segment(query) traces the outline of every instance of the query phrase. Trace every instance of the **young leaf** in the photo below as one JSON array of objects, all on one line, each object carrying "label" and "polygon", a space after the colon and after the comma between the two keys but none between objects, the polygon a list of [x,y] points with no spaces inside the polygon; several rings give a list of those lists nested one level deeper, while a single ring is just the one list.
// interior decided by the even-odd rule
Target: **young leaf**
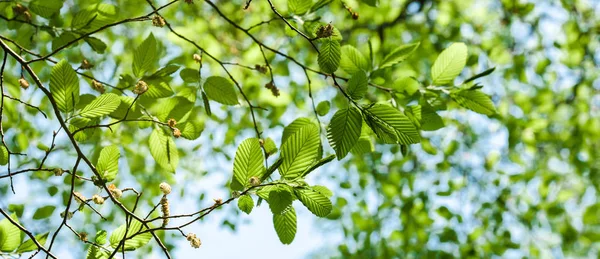
[{"label": "young leaf", "polygon": [[341,47],[341,53],[340,68],[346,72],[352,75],[360,71],[367,71],[369,68],[369,64],[366,58],[354,47],[350,45],[345,45]]},{"label": "young leaf", "polygon": [[158,46],[155,38],[151,32],[150,34],[142,43],[138,48],[136,48],[133,54],[133,59],[132,68],[134,76],[140,77],[144,75],[144,73],[149,71],[156,65],[158,58]]},{"label": "young leaf", "polygon": [[86,259],[109,259],[110,255],[105,250],[101,249],[96,246],[92,245],[90,245],[87,252]]},{"label": "young leaf", "polygon": [[335,150],[338,160],[343,159],[357,142],[359,137],[360,137],[362,124],[362,116],[360,111],[354,107],[350,107],[350,108],[338,110],[333,117],[327,129],[327,137],[331,146]]},{"label": "young leaf", "polygon": [[160,98],[169,97],[173,95],[174,93],[172,89],[164,78],[149,78],[145,80],[147,81],[146,82],[149,86],[148,90],[144,93],[143,98]]},{"label": "young leaf", "polygon": [[207,78],[203,86],[204,91],[209,98],[222,104],[229,105],[235,105],[239,104],[237,97],[236,92],[232,83],[227,79],[223,77],[217,76],[212,76]]},{"label": "young leaf", "polygon": [[414,125],[411,123],[410,119],[396,109],[392,107],[382,104],[376,104],[366,110],[366,121],[370,128],[386,143],[394,143],[405,144],[420,143],[420,136]]},{"label": "young leaf", "polygon": [[322,166],[330,162],[334,159],[335,159],[336,155],[332,154],[326,157],[325,157],[314,163],[306,170],[301,174],[302,179],[303,178],[305,177],[313,171]]},{"label": "young leaf", "polygon": [[284,213],[280,214],[273,214],[273,221],[275,230],[280,240],[284,244],[291,244],[295,237],[297,229],[297,220],[296,213],[293,207],[291,205]]},{"label": "young leaf", "polygon": [[466,63],[467,57],[467,46],[463,43],[453,43],[438,56],[431,69],[432,80],[434,85],[444,85],[452,83],[456,76],[460,74]]},{"label": "young leaf", "polygon": [[269,206],[273,214],[280,214],[284,212],[287,208],[291,206],[293,199],[291,192],[286,188],[280,188],[282,187],[274,189],[269,193],[268,200]]},{"label": "young leaf", "polygon": [[[120,248],[119,251],[132,251],[143,246],[149,242],[152,237],[151,233],[147,232],[143,234],[136,234],[147,229],[148,228],[143,227],[142,223],[134,219],[132,219],[130,224],[128,230],[126,224],[124,224],[115,229],[111,235],[109,240],[112,248],[116,248],[125,236],[128,238],[125,242]],[[135,235],[132,239],[131,237]]]},{"label": "young leaf", "polygon": [[247,214],[250,214],[254,206],[254,202],[251,196],[246,194],[247,195],[242,195],[238,200],[238,207],[239,209]]},{"label": "young leaf", "polygon": [[[30,252],[35,250],[38,249],[37,245],[34,243],[32,239],[28,239],[19,246],[15,252],[15,253],[19,254],[27,252]],[[47,232],[45,233],[36,235],[35,238],[41,245],[45,244],[49,233]]]},{"label": "young leaf", "polygon": [[71,112],[78,102],[80,93],[78,77],[70,65],[66,60],[61,60],[51,69],[50,83],[49,88],[59,109],[63,112]]},{"label": "young leaf", "polygon": [[207,96],[205,92],[203,90],[201,95],[204,106],[206,113],[209,117],[213,115],[212,114],[209,101]]},{"label": "young leaf", "polygon": [[115,145],[111,145],[106,147],[101,150],[98,160],[97,168],[98,172],[103,176],[101,177],[109,183],[115,179],[118,172],[118,161],[120,156],[120,152],[119,148]]},{"label": "young leaf", "polygon": [[0,165],[6,165],[8,163],[9,155],[8,149],[3,145],[0,145]]},{"label": "young leaf", "polygon": [[456,91],[451,92],[450,95],[454,100],[462,106],[478,113],[486,115],[491,115],[497,112],[496,111],[494,105],[490,97],[481,91],[479,90],[465,90],[461,89]]},{"label": "young leaf", "polygon": [[333,73],[337,70],[340,63],[341,55],[341,51],[340,42],[330,37],[328,38],[322,39],[322,43],[320,48],[320,52],[318,56],[318,62],[320,69],[324,72],[329,74]]},{"label": "young leaf", "polygon": [[176,96],[170,98],[162,99],[158,105],[153,108],[158,119],[165,122],[172,118],[179,122],[186,121],[191,114],[192,110],[195,104],[183,96]]},{"label": "young leaf", "polygon": [[333,207],[331,201],[324,195],[317,191],[310,189],[296,189],[295,192],[296,196],[304,205],[310,211],[314,214],[319,217],[324,217],[328,215],[331,211]]},{"label": "young leaf", "polygon": [[233,178],[231,184],[231,188],[234,190],[242,190],[249,185],[249,179],[254,176],[261,178],[265,171],[265,168],[263,163],[264,157],[258,138],[248,138],[241,143],[238,148],[234,160],[233,171]]},{"label": "young leaf", "polygon": [[320,146],[319,130],[317,126],[311,123],[302,127],[295,133],[289,137],[281,147],[281,154],[283,157],[283,161],[279,169],[279,171],[282,177],[288,179],[292,179],[297,177],[312,164],[314,160],[318,159]]},{"label": "young leaf", "polygon": [[120,104],[119,105],[110,115],[110,117],[117,119],[124,119],[124,118],[127,113],[127,119],[133,119],[138,118],[142,116],[141,109],[137,104],[132,105],[135,98],[130,96],[119,96],[120,100]]},{"label": "young leaf", "polygon": [[[0,221],[0,251],[5,252],[11,252],[17,248],[21,242],[21,233],[20,229],[12,224],[8,219],[4,218],[4,219]],[[11,217],[14,221],[18,222],[18,219],[15,214],[12,214]]]},{"label": "young leaf", "polygon": [[392,52],[385,56],[379,67],[379,69],[383,69],[394,65],[402,62],[408,58],[419,46],[421,42],[418,42],[414,43],[401,45],[392,51]]},{"label": "young leaf", "polygon": [[312,5],[313,0],[288,0],[288,9],[291,13],[300,15],[305,13],[309,10]]},{"label": "young leaf", "polygon": [[366,73],[363,71],[359,71],[352,75],[352,76],[348,82],[347,91],[348,95],[353,99],[357,100],[360,99],[366,94],[368,85],[368,79]]},{"label": "young leaf", "polygon": [[167,135],[163,129],[159,128],[155,128],[151,134],[149,138],[149,146],[152,157],[154,158],[158,165],[170,172],[174,173],[177,167],[179,160],[179,155],[173,139],[170,135]]},{"label": "young leaf", "polygon": [[88,118],[98,118],[110,114],[118,108],[121,102],[121,100],[119,96],[115,94],[111,93],[107,93],[99,96],[95,99],[89,104],[84,107],[79,113],[80,116]]}]

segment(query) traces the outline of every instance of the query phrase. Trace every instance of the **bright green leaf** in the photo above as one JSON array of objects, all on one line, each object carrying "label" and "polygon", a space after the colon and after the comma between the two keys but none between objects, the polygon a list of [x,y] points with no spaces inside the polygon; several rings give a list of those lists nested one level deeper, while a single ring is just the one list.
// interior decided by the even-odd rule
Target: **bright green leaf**
[{"label": "bright green leaf", "polygon": [[324,195],[317,191],[310,189],[296,189],[295,193],[298,198],[304,205],[308,209],[314,214],[319,217],[324,217],[328,215],[331,211],[333,207],[331,201]]},{"label": "bright green leaf", "polygon": [[359,137],[360,137],[362,124],[362,116],[360,111],[354,107],[350,107],[350,108],[338,110],[333,117],[327,129],[327,137],[331,146],[335,150],[338,160],[344,158],[357,142]]},{"label": "bright green leaf", "polygon": [[88,118],[98,118],[110,114],[118,108],[121,102],[121,100],[119,96],[115,94],[111,93],[107,93],[99,96],[81,110],[79,113],[80,116]]},{"label": "bright green leaf", "polygon": [[382,104],[376,104],[366,110],[366,121],[369,126],[377,135],[380,138],[386,143],[411,144],[420,142],[420,136],[417,130],[408,117],[401,113],[395,108]]},{"label": "bright green leaf", "polygon": [[158,46],[154,36],[151,32],[150,34],[142,43],[138,48],[136,48],[133,54],[133,59],[132,68],[134,76],[140,77],[144,75],[144,73],[150,71],[156,64],[158,60]]},{"label": "bright green leaf", "polygon": [[264,172],[265,168],[263,163],[264,157],[258,138],[248,138],[241,143],[237,149],[234,161],[233,170],[234,172],[231,187],[234,190],[242,190],[249,185],[249,179],[254,176],[260,178]]},{"label": "bright green leaf", "polygon": [[365,71],[369,70],[369,64],[367,60],[354,46],[349,45],[345,45],[341,47],[341,53],[340,68],[346,72],[352,75],[360,71]]},{"label": "bright green leaf", "polygon": [[143,246],[149,242],[152,237],[151,233],[147,232],[143,234],[136,234],[147,229],[148,228],[143,227],[142,223],[134,219],[133,219],[129,225],[128,231],[126,224],[124,224],[115,229],[111,235],[109,240],[112,248],[116,248],[121,241],[125,236],[129,238],[135,235],[135,237],[126,240],[124,245],[120,247],[119,251],[125,250],[126,251],[132,251]]},{"label": "bright green leaf", "polygon": [[[34,243],[32,239],[28,239],[19,246],[15,252],[15,253],[19,254],[27,252],[30,252],[38,249],[37,245]],[[43,234],[39,234],[35,236],[35,240],[37,240],[39,244],[44,245],[46,242],[49,233],[47,232]]]},{"label": "bright green leaf", "polygon": [[320,144],[319,130],[317,126],[311,123],[303,126],[286,140],[281,147],[281,154],[283,157],[283,161],[279,169],[279,171],[283,178],[290,179],[296,178],[314,162],[318,158],[321,142]]},{"label": "bright green leaf", "polygon": [[466,90],[462,89],[460,90],[451,92],[451,97],[458,103],[462,106],[466,108],[481,114],[491,115],[497,112],[492,101],[490,97],[481,91],[479,90]]},{"label": "bright green leaf", "polygon": [[296,213],[293,207],[291,205],[284,213],[280,214],[274,214],[273,217],[274,227],[277,234],[280,240],[284,244],[291,244],[295,237],[297,229],[297,220]]},{"label": "bright green leaf", "polygon": [[[0,251],[5,252],[11,252],[17,248],[21,242],[21,232],[19,228],[11,223],[7,218],[0,221]],[[18,223],[18,218],[12,213],[11,218]]]},{"label": "bright green leaf", "polygon": [[120,155],[120,150],[116,145],[112,145],[106,147],[101,150],[98,160],[97,168],[98,172],[102,175],[103,179],[109,182],[113,181],[115,179],[118,172],[118,163]]},{"label": "bright green leaf", "polygon": [[330,37],[328,38],[322,39],[320,50],[318,57],[318,63],[321,70],[326,73],[330,74],[335,72],[338,68],[340,64],[341,56],[341,51],[340,42]]},{"label": "bright green leaf", "polygon": [[467,46],[463,43],[453,43],[438,56],[431,69],[431,74],[434,85],[444,85],[452,83],[456,76],[460,74],[466,63],[467,57]]},{"label": "bright green leaf", "polygon": [[292,193],[286,188],[279,187],[273,190],[269,193],[268,200],[269,206],[273,214],[280,214],[284,212],[287,208],[291,206],[293,200]]},{"label": "bright green leaf", "polygon": [[238,200],[238,207],[239,209],[247,214],[250,214],[254,206],[254,202],[251,196],[246,194],[247,195],[242,195]]},{"label": "bright green leaf", "polygon": [[179,161],[179,155],[173,139],[171,136],[166,134],[164,130],[160,128],[155,128],[151,134],[149,138],[149,146],[152,157],[154,158],[158,165],[169,172],[175,172]]},{"label": "bright green leaf", "polygon": [[223,77],[217,76],[212,76],[207,78],[204,84],[203,88],[209,98],[222,104],[229,105],[235,105],[239,104],[234,86],[229,80]]},{"label": "bright green leaf", "polygon": [[310,0],[288,0],[288,9],[291,13],[300,15],[305,13],[309,10],[313,3],[312,2],[314,1]]},{"label": "bright green leaf", "polygon": [[55,209],[55,206],[50,205],[44,206],[37,208],[33,216],[33,219],[37,219],[35,220],[47,218],[51,216]]},{"label": "bright green leaf", "polygon": [[357,100],[360,99],[366,94],[368,85],[368,79],[366,73],[363,71],[359,71],[352,75],[352,76],[348,82],[347,90],[347,94],[353,99]]},{"label": "bright green leaf", "polygon": [[63,112],[71,112],[78,102],[80,94],[79,81],[77,75],[69,63],[66,60],[62,60],[53,67],[51,71],[49,88],[59,109]]},{"label": "bright green leaf", "polygon": [[417,43],[413,43],[401,45],[385,56],[379,67],[379,69],[383,69],[389,67],[402,62],[412,55],[413,52],[419,47],[420,43],[421,42],[415,42]]}]

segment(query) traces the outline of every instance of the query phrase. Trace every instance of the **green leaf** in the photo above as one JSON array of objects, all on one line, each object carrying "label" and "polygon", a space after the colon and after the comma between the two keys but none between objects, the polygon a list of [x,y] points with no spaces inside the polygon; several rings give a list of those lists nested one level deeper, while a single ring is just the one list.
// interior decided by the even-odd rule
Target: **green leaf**
[{"label": "green leaf", "polygon": [[[52,51],[54,51],[66,45],[77,38],[74,33],[68,32],[62,32],[59,37],[57,37],[52,40]],[[71,47],[76,45],[74,44],[73,44],[69,46]]]},{"label": "green leaf", "polygon": [[273,214],[282,214],[287,208],[291,206],[293,200],[292,193],[286,188],[279,187],[273,190],[269,194],[268,199],[269,206]]},{"label": "green leaf", "polygon": [[239,145],[234,160],[233,171],[233,178],[231,184],[231,188],[234,190],[243,190],[245,186],[249,186],[249,179],[254,176],[260,178],[265,171],[265,168],[263,163],[264,157],[258,138],[248,138]]},{"label": "green leaf", "polygon": [[146,80],[146,82],[149,86],[147,92],[144,93],[142,97],[145,98],[160,98],[169,97],[173,95],[174,93],[172,89],[166,81],[162,78],[158,78],[154,79],[150,79]]},{"label": "green leaf", "polygon": [[[138,118],[142,116],[141,109],[137,104],[132,105],[135,98],[130,96],[119,96],[120,100],[120,104],[119,105],[110,115],[110,117],[117,119],[124,119],[124,118],[127,112],[127,120],[128,119],[133,119]],[[129,112],[126,111],[128,111],[129,108]]]},{"label": "green leaf", "polygon": [[291,13],[300,15],[305,13],[309,10],[313,3],[313,1],[311,0],[288,0],[288,9]]},{"label": "green leaf", "polygon": [[106,244],[107,240],[106,241],[107,235],[107,231],[103,230],[99,230],[101,231],[97,231],[96,235],[94,240],[97,244],[102,245]]},{"label": "green leaf", "polygon": [[263,146],[264,149],[267,154],[267,155],[271,155],[275,153],[278,149],[275,143],[271,138],[266,138],[268,139],[265,139]]},{"label": "green leaf", "polygon": [[134,76],[141,77],[146,72],[150,71],[156,64],[158,60],[158,46],[155,38],[151,32],[150,34],[142,43],[138,48],[136,48],[133,54],[133,59],[132,68]]},{"label": "green leaf", "polygon": [[87,252],[86,259],[108,259],[110,255],[105,251],[93,245],[90,245]]},{"label": "green leaf", "polygon": [[[0,251],[5,252],[11,252],[17,248],[21,242],[21,232],[19,228],[11,223],[7,218],[0,221]],[[11,214],[11,218],[18,223],[18,219],[15,214]]]},{"label": "green leaf", "polygon": [[420,143],[420,138],[419,133],[408,117],[401,113],[395,108],[382,104],[376,104],[365,110],[365,118],[368,125],[376,134],[380,138],[386,143],[390,144],[392,143],[405,144]]},{"label": "green leaf", "polygon": [[[28,239],[19,246],[15,252],[15,253],[20,254],[27,252],[30,252],[38,249],[37,245],[34,243],[32,239]],[[49,234],[48,232],[45,233],[36,235],[35,238],[41,245],[45,245],[47,238]]]},{"label": "green leaf", "polygon": [[328,198],[332,197],[333,196],[333,192],[326,187],[324,187],[326,186],[316,185],[311,187],[312,189],[313,190],[318,192]]},{"label": "green leaf", "polygon": [[151,134],[149,138],[149,146],[152,157],[153,157],[158,165],[169,172],[175,172],[179,161],[179,155],[173,139],[170,135],[167,135],[163,129],[159,128],[155,128]]},{"label": "green leaf", "polygon": [[332,154],[319,160],[314,163],[306,170],[301,174],[302,179],[303,178],[305,177],[313,171],[327,163],[331,162],[337,156],[334,154]]},{"label": "green leaf", "polygon": [[254,202],[251,196],[246,194],[247,195],[242,195],[238,200],[238,207],[239,209],[247,214],[250,214],[254,206]]},{"label": "green leaf", "polygon": [[195,103],[189,101],[187,98],[181,96],[177,96],[161,100],[161,102],[153,108],[155,112],[157,118],[161,121],[165,122],[172,118],[178,122],[182,122],[187,120],[191,113]]},{"label": "green leaf", "polygon": [[163,78],[167,77],[176,72],[179,68],[179,66],[174,64],[169,64],[164,67],[161,68],[151,75],[150,78]]},{"label": "green leaf", "polygon": [[341,55],[340,68],[346,72],[352,75],[360,71],[365,71],[369,70],[369,64],[366,58],[354,47],[350,45],[345,45],[341,47]]},{"label": "green leaf", "polygon": [[284,144],[289,137],[295,133],[302,127],[313,123],[310,118],[303,117],[301,117],[296,119],[291,123],[285,127],[282,135],[282,144]]},{"label": "green leaf", "polygon": [[183,80],[184,82],[193,83],[198,83],[200,80],[200,75],[198,70],[196,69],[184,68],[186,69],[181,70],[180,72],[180,76]]},{"label": "green leaf", "polygon": [[296,213],[293,207],[291,205],[284,213],[280,214],[273,214],[273,221],[275,230],[282,244],[291,244],[295,237],[297,229],[297,220]]},{"label": "green leaf", "polygon": [[71,25],[72,28],[85,32],[89,32],[116,21],[118,17],[117,14],[117,8],[115,5],[104,3],[100,3],[96,4],[92,4],[83,10],[76,13],[72,20]]},{"label": "green leaf", "polygon": [[55,209],[55,206],[49,205],[38,208],[33,215],[33,219],[35,219],[35,220],[47,218],[51,216]]},{"label": "green leaf", "polygon": [[200,121],[194,120],[190,121],[179,124],[177,126],[181,131],[181,135],[182,137],[190,140],[194,140],[200,137],[201,134],[204,128],[204,123]]},{"label": "green leaf", "polygon": [[496,113],[494,105],[490,97],[481,91],[479,90],[466,90],[463,89],[451,92],[450,95],[454,100],[462,106],[466,108],[481,114],[490,115]]},{"label": "green leaf", "polygon": [[322,39],[322,43],[320,47],[320,51],[318,57],[318,63],[321,70],[326,73],[330,74],[335,72],[338,68],[340,64],[341,56],[341,49],[339,40],[332,39],[332,37],[328,38]]},{"label": "green leaf", "polygon": [[456,76],[460,74],[466,63],[467,57],[467,46],[463,43],[453,43],[438,56],[431,69],[432,80],[434,85],[444,85],[452,83]]},{"label": "green leaf", "polygon": [[209,101],[207,95],[206,97],[206,93],[203,91],[202,90],[201,95],[205,110],[206,113],[209,117],[213,115],[212,114]]},{"label": "green leaf", "polygon": [[[132,218],[128,231],[126,224],[124,224],[115,229],[111,235],[109,240],[112,248],[116,248],[121,240],[125,237],[129,238],[135,235],[133,238],[125,240],[124,246],[120,247],[119,251],[125,250],[126,251],[132,251],[145,245],[152,237],[151,233],[147,232],[148,233],[134,235],[137,233],[145,230],[148,228],[143,227],[142,223]],[[127,232],[127,235],[124,234]]]},{"label": "green leaf", "polygon": [[98,160],[97,167],[98,172],[103,176],[101,177],[109,183],[115,179],[118,172],[118,163],[120,155],[120,150],[116,145],[112,145],[106,147],[101,150]]},{"label": "green leaf", "polygon": [[381,63],[379,67],[379,69],[383,69],[394,65],[402,62],[412,55],[413,52],[419,47],[420,43],[421,42],[418,42],[414,43],[401,45],[392,51],[392,52],[385,56]]},{"label": "green leaf", "polygon": [[9,158],[9,154],[8,150],[4,145],[0,145],[0,165],[7,165]]},{"label": "green leaf", "polygon": [[316,108],[317,114],[320,116],[325,116],[330,110],[330,108],[331,106],[329,101],[323,101],[319,103]]},{"label": "green leaf", "polygon": [[79,113],[80,116],[92,119],[93,118],[97,118],[111,114],[114,111],[120,106],[121,100],[119,96],[115,94],[111,93],[107,93],[99,96],[81,110]]},{"label": "green leaf", "polygon": [[473,81],[479,78],[484,77],[492,73],[495,69],[495,67],[493,67],[471,77],[464,81],[463,84],[465,84],[469,82]]},{"label": "green leaf", "polygon": [[[70,125],[69,126],[69,130],[72,132],[79,129],[83,128],[87,126],[97,125],[99,123],[99,119],[91,119],[80,117],[75,117],[69,121]],[[98,129],[99,128],[88,128],[81,131],[77,132],[74,136],[76,140],[81,142],[89,140],[95,133]]]},{"label": "green leaf", "polygon": [[363,0],[361,1],[368,5],[373,7],[377,7],[379,4],[379,0]]},{"label": "green leaf", "polygon": [[332,118],[327,130],[327,137],[331,146],[335,150],[338,160],[344,158],[357,142],[361,134],[362,120],[361,112],[356,107],[350,107],[350,108],[338,110]]},{"label": "green leaf", "polygon": [[229,80],[223,77],[217,76],[212,76],[207,78],[203,86],[203,88],[209,98],[222,104],[229,105],[235,105],[239,104],[234,86]]},{"label": "green leaf", "polygon": [[53,67],[51,71],[49,88],[60,111],[65,112],[71,112],[78,102],[80,93],[78,77],[70,65],[66,60],[62,60]]},{"label": "green leaf", "polygon": [[421,129],[425,131],[434,131],[444,127],[444,123],[443,120],[431,107],[427,106],[423,106],[422,108],[421,115]]},{"label": "green leaf", "polygon": [[321,145],[320,140],[318,127],[311,123],[301,127],[298,131],[291,135],[283,144],[281,148],[281,154],[283,158],[283,162],[279,168],[279,171],[282,177],[288,179],[292,179],[297,177],[313,163],[318,158]]},{"label": "green leaf", "polygon": [[585,211],[582,217],[583,223],[583,224],[588,225],[599,225],[600,223],[600,203],[596,203],[596,204],[589,206]]},{"label": "green leaf", "polygon": [[41,16],[48,19],[52,17],[55,14],[59,12],[63,5],[63,0],[33,0],[33,1],[29,3],[29,8],[32,12]]},{"label": "green leaf", "polygon": [[86,41],[85,42],[96,52],[100,54],[103,54],[105,51],[107,47],[107,45],[101,40],[97,38],[93,37],[87,37],[83,39]]},{"label": "green leaf", "polygon": [[368,81],[367,74],[363,71],[359,71],[352,75],[352,76],[348,82],[347,91],[348,95],[353,99],[357,100],[363,98],[367,91]]},{"label": "green leaf", "polygon": [[319,0],[311,7],[311,11],[313,11],[313,12],[325,6],[330,4],[334,0]]},{"label": "green leaf", "polygon": [[306,208],[314,214],[319,217],[324,217],[330,214],[333,207],[331,201],[324,195],[317,191],[310,189],[296,189],[295,192],[296,196],[302,203]]}]

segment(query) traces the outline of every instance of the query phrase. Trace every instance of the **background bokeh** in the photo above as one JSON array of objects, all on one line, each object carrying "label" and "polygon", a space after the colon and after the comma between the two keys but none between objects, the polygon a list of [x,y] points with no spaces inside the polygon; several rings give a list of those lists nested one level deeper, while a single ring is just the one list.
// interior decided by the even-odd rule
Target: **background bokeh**
[{"label": "background bokeh", "polygon": [[[395,89],[394,95],[370,87],[367,98],[370,102],[393,100],[408,105],[419,88],[408,76],[427,83],[431,66],[438,54],[452,42],[464,42],[470,51],[467,65],[457,82],[495,66],[496,70],[489,76],[478,80],[493,100],[499,113],[492,116],[478,115],[449,101],[447,110],[440,112],[446,126],[434,132],[424,132],[422,145],[411,145],[405,157],[398,146],[376,144],[374,152],[335,160],[310,175],[308,182],[326,186],[333,191],[334,211],[327,219],[316,218],[298,205],[298,233],[292,245],[281,245],[274,231],[268,206],[257,207],[249,216],[240,212],[234,202],[185,229],[198,235],[204,244],[194,250],[178,232],[161,233],[176,258],[331,258],[479,257],[598,258],[600,246],[600,65],[600,2],[595,0],[555,1],[478,1],[380,0],[377,7],[368,5],[371,1],[333,1],[313,15],[291,19],[298,28],[307,20],[316,19],[334,25],[344,37],[342,44],[352,44],[365,55],[380,61],[386,53],[401,44],[420,41],[417,51],[400,65],[371,74],[371,82]],[[195,115],[205,126],[200,139],[175,141],[182,157],[176,174],[165,172],[154,163],[147,145],[151,129],[134,123],[120,124],[111,130],[103,129],[80,146],[93,158],[103,145],[116,144],[122,146],[118,186],[143,190],[139,211],[147,213],[160,199],[159,182],[172,184],[171,214],[188,213],[211,205],[214,198],[228,198],[233,159],[237,145],[255,133],[247,104],[231,107],[211,103],[213,116],[206,116],[201,99],[197,97]],[[314,100],[310,99],[308,85],[303,69],[285,58],[266,51],[281,96],[275,97],[263,86],[270,81],[269,75],[234,65],[227,66],[253,102],[269,111],[257,110],[258,124],[264,135],[280,143],[283,127],[299,117],[315,118],[311,102],[331,101],[331,112],[319,118],[324,130],[334,112],[347,103],[325,76],[309,73]],[[199,66],[190,58],[198,50],[162,28],[152,26],[150,20],[119,25],[95,35],[107,44],[105,53],[98,53],[84,42],[55,54],[55,59],[67,59],[75,69],[84,57],[96,66],[83,73],[120,87],[120,75],[131,73],[132,51],[152,32],[161,45],[160,65],[173,64],[191,68]],[[204,1],[196,0],[193,4],[177,3],[160,12],[175,29],[221,60],[251,66],[265,63],[258,47],[245,33],[235,28]],[[68,196],[70,177],[56,177],[46,171],[13,176],[16,194],[12,194],[8,178],[0,179],[0,207],[21,213],[19,220],[34,233],[53,231],[60,222],[59,212]],[[33,22],[49,28],[0,20],[0,34],[36,53],[49,54],[57,37],[69,30],[69,22],[77,12],[98,2],[115,5],[114,20],[143,15],[152,10],[145,1],[92,1],[67,0],[55,19],[33,16]],[[35,110],[13,102],[6,102],[2,121],[8,146],[28,156],[11,156],[13,169],[34,167],[45,154],[39,147],[52,142],[52,131],[60,127],[49,112],[49,120]],[[316,54],[308,42],[276,19],[251,30],[255,38],[317,70]],[[244,28],[275,17],[266,1],[253,0],[248,10],[243,10],[244,0],[213,1],[226,16]],[[97,208],[109,221],[85,209],[68,222],[78,230],[94,234],[99,229],[110,231],[120,225],[125,216],[108,203]],[[23,91],[17,83],[22,69],[10,58],[4,76],[5,91],[48,112],[52,108],[36,86]],[[70,231],[62,231],[53,250],[62,258],[83,258],[87,248]],[[46,166],[70,168],[76,157],[65,135],[59,134]],[[163,258],[154,241],[130,255],[139,258]],[[225,76],[224,70],[206,57],[200,74]],[[50,61],[31,64],[44,83],[49,83]],[[51,217],[41,220],[31,219],[37,208],[48,205],[58,206]],[[87,182],[78,182],[76,189],[89,197],[101,190]],[[169,85],[176,91],[199,84],[185,82],[176,73]],[[0,2],[0,18],[9,17],[14,2]],[[272,1],[282,14],[288,15],[286,0]],[[87,78],[81,77],[82,93],[94,93]],[[326,154],[334,153],[321,134]],[[354,21],[344,4],[360,15]],[[90,177],[92,172],[81,165],[81,174]],[[124,196],[123,203],[133,202],[132,196]],[[158,7],[168,1],[153,1]],[[24,52],[20,53],[28,59],[35,58]]]}]

